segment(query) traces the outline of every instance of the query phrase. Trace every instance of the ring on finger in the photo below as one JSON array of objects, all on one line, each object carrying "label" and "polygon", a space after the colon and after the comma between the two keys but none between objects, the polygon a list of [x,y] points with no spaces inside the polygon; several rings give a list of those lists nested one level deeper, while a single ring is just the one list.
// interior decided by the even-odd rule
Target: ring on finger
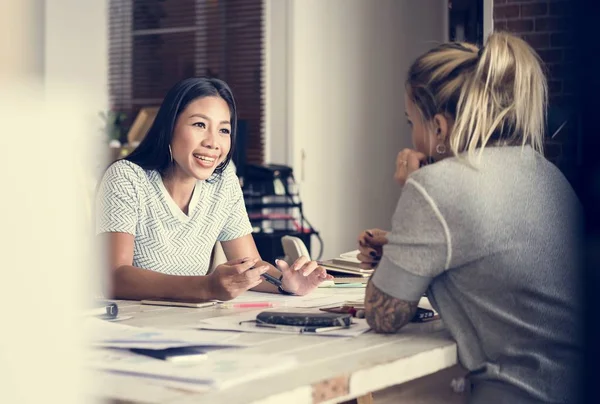
[{"label": "ring on finger", "polygon": [[399,163],[402,165],[407,165],[407,161],[405,160],[399,160]]}]

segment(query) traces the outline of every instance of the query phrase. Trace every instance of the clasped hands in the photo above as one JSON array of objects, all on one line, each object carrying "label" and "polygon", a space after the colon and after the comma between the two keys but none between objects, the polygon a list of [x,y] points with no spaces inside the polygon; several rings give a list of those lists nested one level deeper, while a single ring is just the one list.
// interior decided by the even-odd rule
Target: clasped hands
[{"label": "clasped hands", "polygon": [[359,253],[356,258],[361,262],[360,267],[364,269],[372,269],[378,265],[383,253],[383,246],[389,242],[387,238],[388,232],[380,229],[370,229],[362,232],[358,237]]},{"label": "clasped hands", "polygon": [[[245,258],[229,261],[216,267],[208,277],[211,290],[216,299],[225,301],[233,299],[244,292],[257,286],[265,280],[261,275],[267,272],[272,266],[255,258]],[[291,267],[283,260],[275,260],[276,268],[281,272],[282,288],[286,291],[298,295],[306,295],[319,286],[320,282],[334,278],[327,274],[324,268],[320,267],[316,261],[312,261],[303,255],[295,261]]]}]

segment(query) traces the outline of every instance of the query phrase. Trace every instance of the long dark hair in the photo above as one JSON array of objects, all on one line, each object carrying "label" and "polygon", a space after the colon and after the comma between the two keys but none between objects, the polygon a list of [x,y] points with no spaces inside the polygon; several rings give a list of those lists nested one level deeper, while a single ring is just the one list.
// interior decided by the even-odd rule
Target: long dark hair
[{"label": "long dark hair", "polygon": [[224,81],[214,78],[208,78],[202,77],[185,79],[177,83],[169,90],[162,103],[151,127],[139,146],[124,159],[141,166],[144,170],[156,170],[163,174],[171,163],[171,154],[169,149],[178,116],[190,103],[196,99],[209,96],[217,96],[225,100],[230,109],[231,137],[231,147],[225,160],[217,166],[213,175],[220,175],[230,162],[236,140],[237,124],[237,115],[234,97],[229,87]]}]

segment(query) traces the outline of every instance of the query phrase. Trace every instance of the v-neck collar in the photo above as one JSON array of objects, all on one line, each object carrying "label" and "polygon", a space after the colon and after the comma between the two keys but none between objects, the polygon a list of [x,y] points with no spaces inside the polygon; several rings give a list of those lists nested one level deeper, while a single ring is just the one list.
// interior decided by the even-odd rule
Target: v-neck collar
[{"label": "v-neck collar", "polygon": [[188,214],[186,215],[176,203],[171,196],[165,186],[163,182],[162,176],[157,172],[156,178],[158,183],[159,188],[167,205],[173,216],[183,222],[189,221],[193,214],[198,203],[200,197],[202,185],[204,181],[196,181],[190,201],[188,208]]}]

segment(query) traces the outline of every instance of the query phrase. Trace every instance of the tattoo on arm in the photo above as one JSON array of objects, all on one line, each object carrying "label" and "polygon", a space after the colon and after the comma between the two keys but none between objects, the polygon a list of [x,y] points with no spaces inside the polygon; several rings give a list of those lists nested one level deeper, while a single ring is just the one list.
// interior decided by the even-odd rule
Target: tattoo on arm
[{"label": "tattoo on arm", "polygon": [[368,323],[375,332],[382,333],[395,333],[412,319],[416,313],[418,302],[411,302],[394,298],[378,289],[370,280],[367,286],[365,302],[365,316]]}]

